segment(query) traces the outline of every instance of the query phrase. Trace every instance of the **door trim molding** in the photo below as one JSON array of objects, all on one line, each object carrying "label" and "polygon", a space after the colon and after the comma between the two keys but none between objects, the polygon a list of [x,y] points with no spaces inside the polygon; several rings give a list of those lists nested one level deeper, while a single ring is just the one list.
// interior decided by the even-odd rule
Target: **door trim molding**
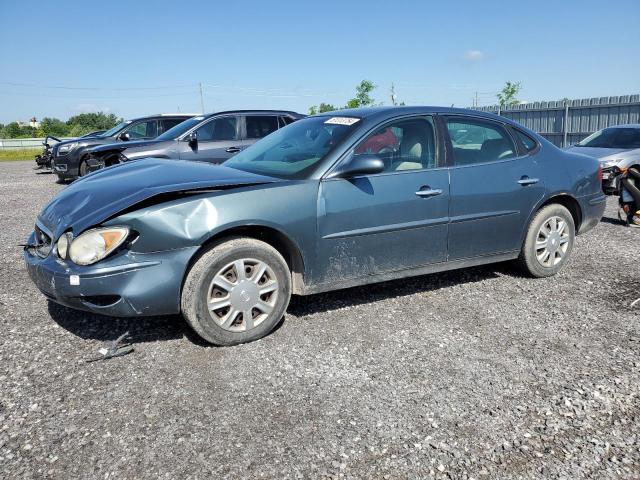
[{"label": "door trim molding", "polygon": [[358,229],[333,233],[321,237],[324,239],[334,239],[351,237],[394,232],[399,231],[415,229],[446,224],[448,223],[448,217],[441,217],[441,218],[422,220],[372,227]]}]

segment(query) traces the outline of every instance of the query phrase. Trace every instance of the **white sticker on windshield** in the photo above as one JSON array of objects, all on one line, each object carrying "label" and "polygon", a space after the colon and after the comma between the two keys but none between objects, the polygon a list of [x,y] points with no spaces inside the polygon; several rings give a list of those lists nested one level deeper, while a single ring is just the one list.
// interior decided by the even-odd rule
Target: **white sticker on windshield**
[{"label": "white sticker on windshield", "polygon": [[346,125],[348,126],[356,123],[360,120],[359,118],[347,117],[332,117],[323,123],[327,124]]}]

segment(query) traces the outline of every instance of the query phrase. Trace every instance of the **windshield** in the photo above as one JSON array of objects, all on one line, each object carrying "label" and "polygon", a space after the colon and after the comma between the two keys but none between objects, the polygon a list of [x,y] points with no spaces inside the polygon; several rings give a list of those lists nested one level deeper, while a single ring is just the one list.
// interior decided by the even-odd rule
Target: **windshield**
[{"label": "windshield", "polygon": [[117,125],[114,127],[97,136],[103,138],[110,137],[114,135],[124,128],[133,122],[129,120],[122,122]]},{"label": "windshield", "polygon": [[358,119],[350,117],[311,117],[297,121],[283,128],[272,133],[245,150],[225,162],[224,166],[254,173],[284,178],[304,178],[305,174],[314,168],[347,134],[353,130]]},{"label": "windshield", "polygon": [[640,148],[640,128],[606,128],[591,135],[575,145],[582,147],[617,148],[626,149]]},{"label": "windshield", "polygon": [[197,125],[202,122],[206,118],[203,116],[197,116],[184,121],[173,127],[157,137],[156,140],[172,140],[176,139],[189,130]]}]

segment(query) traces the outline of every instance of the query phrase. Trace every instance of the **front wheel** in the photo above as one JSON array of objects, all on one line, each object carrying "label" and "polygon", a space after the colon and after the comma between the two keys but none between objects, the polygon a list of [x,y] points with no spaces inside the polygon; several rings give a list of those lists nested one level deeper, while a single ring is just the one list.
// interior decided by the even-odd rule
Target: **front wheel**
[{"label": "front wheel", "polygon": [[201,256],[195,263],[187,275],[181,297],[182,313],[189,324],[200,337],[215,345],[226,346],[249,342],[265,336],[275,328],[281,319],[289,303],[291,292],[291,275],[285,260],[279,252],[266,243],[250,238],[234,238],[216,245]]},{"label": "front wheel", "polygon": [[568,261],[572,251],[575,239],[575,226],[573,218],[569,211],[564,206],[557,204],[550,204],[539,210],[530,222],[524,244],[519,258],[519,262],[524,271],[534,277],[540,278],[555,275]]},{"label": "front wheel", "polygon": [[81,162],[79,168],[79,177],[82,177],[88,174],[89,172],[88,170],[87,157],[86,157],[81,160]]}]

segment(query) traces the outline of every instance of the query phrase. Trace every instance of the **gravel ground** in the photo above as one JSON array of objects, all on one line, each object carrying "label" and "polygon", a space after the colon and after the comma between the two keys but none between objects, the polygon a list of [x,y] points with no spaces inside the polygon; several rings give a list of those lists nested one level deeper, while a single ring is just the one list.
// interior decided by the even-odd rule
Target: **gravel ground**
[{"label": "gravel ground", "polygon": [[[577,240],[571,264],[555,278],[536,280],[521,277],[507,264],[496,265],[294,299],[282,327],[260,342],[229,348],[212,348],[201,343],[179,317],[145,319],[113,319],[77,312],[48,303],[28,279],[17,243],[24,242],[41,207],[64,186],[56,184],[52,175],[34,173],[31,162],[0,163],[0,253],[3,265],[0,280],[0,478],[201,478],[205,477],[324,478],[640,478],[640,305],[632,309],[629,304],[640,295],[639,232],[622,226],[615,219],[615,199],[610,199],[605,218],[595,230]],[[114,338],[129,330],[137,350],[128,356],[87,364],[104,341]]]}]

